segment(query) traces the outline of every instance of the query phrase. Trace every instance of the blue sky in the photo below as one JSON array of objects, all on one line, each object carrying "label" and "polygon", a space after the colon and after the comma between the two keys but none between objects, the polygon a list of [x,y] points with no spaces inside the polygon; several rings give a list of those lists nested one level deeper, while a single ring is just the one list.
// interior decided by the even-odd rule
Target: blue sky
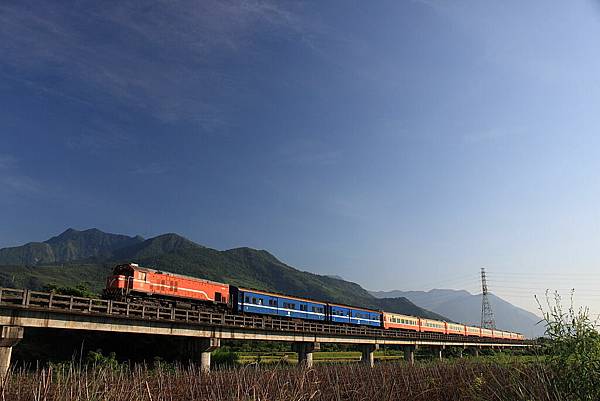
[{"label": "blue sky", "polygon": [[371,289],[427,289],[441,286],[476,291],[478,268],[487,266],[496,294],[534,310],[531,292],[575,287],[581,301],[600,313],[600,300],[596,294],[600,256],[600,135],[600,9],[594,1],[385,1],[281,2],[255,1],[41,2],[6,0],[0,6],[0,247],[45,239],[69,227],[150,236],[173,231],[205,245],[221,249],[244,246],[267,249],[291,265],[314,272],[340,275]]}]

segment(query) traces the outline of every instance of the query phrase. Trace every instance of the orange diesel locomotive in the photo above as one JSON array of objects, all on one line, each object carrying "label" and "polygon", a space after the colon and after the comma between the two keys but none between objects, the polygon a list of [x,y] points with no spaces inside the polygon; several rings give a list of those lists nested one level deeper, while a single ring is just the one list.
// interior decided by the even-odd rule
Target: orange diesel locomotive
[{"label": "orange diesel locomotive", "polygon": [[226,305],[229,300],[229,285],[202,279],[145,268],[133,263],[115,266],[112,275],[107,278],[105,293],[109,298],[123,300],[157,298],[178,298],[186,301],[207,302]]}]

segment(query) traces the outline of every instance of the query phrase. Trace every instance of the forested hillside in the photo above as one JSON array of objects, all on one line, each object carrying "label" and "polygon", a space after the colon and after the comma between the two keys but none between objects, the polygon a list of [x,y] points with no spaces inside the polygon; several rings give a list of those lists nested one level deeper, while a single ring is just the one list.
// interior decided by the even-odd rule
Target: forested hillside
[{"label": "forested hillside", "polygon": [[[105,279],[114,265],[123,262],[134,262],[147,267],[243,286],[305,297],[378,309],[384,308],[389,311],[440,319],[444,317],[419,307],[405,298],[378,299],[358,284],[337,278],[301,271],[283,263],[267,251],[248,248],[239,248],[221,251],[202,246],[176,234],[166,234],[145,240],[140,237],[132,237],[103,233],[96,229],[81,231],[70,229],[64,233],[43,243],[53,248],[52,258],[32,259],[22,255],[28,255],[30,244],[19,247],[0,249],[0,265],[0,284],[6,287],[28,288],[42,290],[51,286],[67,287],[82,285],[99,294],[104,285]],[[18,259],[12,255],[21,255]]]}]

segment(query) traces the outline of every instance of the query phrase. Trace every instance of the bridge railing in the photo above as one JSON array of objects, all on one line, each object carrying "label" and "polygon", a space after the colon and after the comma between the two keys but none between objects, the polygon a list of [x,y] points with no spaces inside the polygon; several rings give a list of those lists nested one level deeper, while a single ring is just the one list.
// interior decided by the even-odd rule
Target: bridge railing
[{"label": "bridge railing", "polygon": [[[20,308],[32,308],[51,311],[61,311],[80,314],[96,314],[135,319],[162,321],[172,321],[213,326],[247,328],[285,332],[309,333],[361,337],[371,337],[419,340],[439,340],[465,342],[465,337],[460,335],[446,335],[438,333],[416,332],[397,330],[389,330],[368,326],[352,326],[313,321],[293,320],[275,316],[238,315],[226,313],[217,313],[199,310],[184,309],[139,303],[133,303],[91,298],[87,298],[21,289],[0,288],[0,306],[12,306]],[[497,342],[498,339],[475,337],[468,337],[468,342]],[[504,339],[503,343],[519,343],[523,341]]]}]

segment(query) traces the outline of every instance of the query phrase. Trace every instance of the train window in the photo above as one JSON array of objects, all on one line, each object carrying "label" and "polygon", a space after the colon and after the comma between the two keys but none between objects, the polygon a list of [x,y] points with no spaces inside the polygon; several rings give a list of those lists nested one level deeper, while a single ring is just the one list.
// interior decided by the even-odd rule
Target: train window
[{"label": "train window", "polygon": [[147,279],[146,274],[147,273],[144,272],[140,273],[140,278],[142,281],[146,281]]},{"label": "train window", "polygon": [[274,300],[273,302],[273,306],[277,307],[278,305],[278,300]]},{"label": "train window", "polygon": [[263,305],[263,300],[262,298],[258,298],[257,301],[258,301],[258,305]]},{"label": "train window", "polygon": [[245,303],[250,303],[250,298],[251,297],[247,296],[245,298]]},{"label": "train window", "polygon": [[255,297],[252,298],[252,303],[255,304],[257,304],[257,301]]}]

